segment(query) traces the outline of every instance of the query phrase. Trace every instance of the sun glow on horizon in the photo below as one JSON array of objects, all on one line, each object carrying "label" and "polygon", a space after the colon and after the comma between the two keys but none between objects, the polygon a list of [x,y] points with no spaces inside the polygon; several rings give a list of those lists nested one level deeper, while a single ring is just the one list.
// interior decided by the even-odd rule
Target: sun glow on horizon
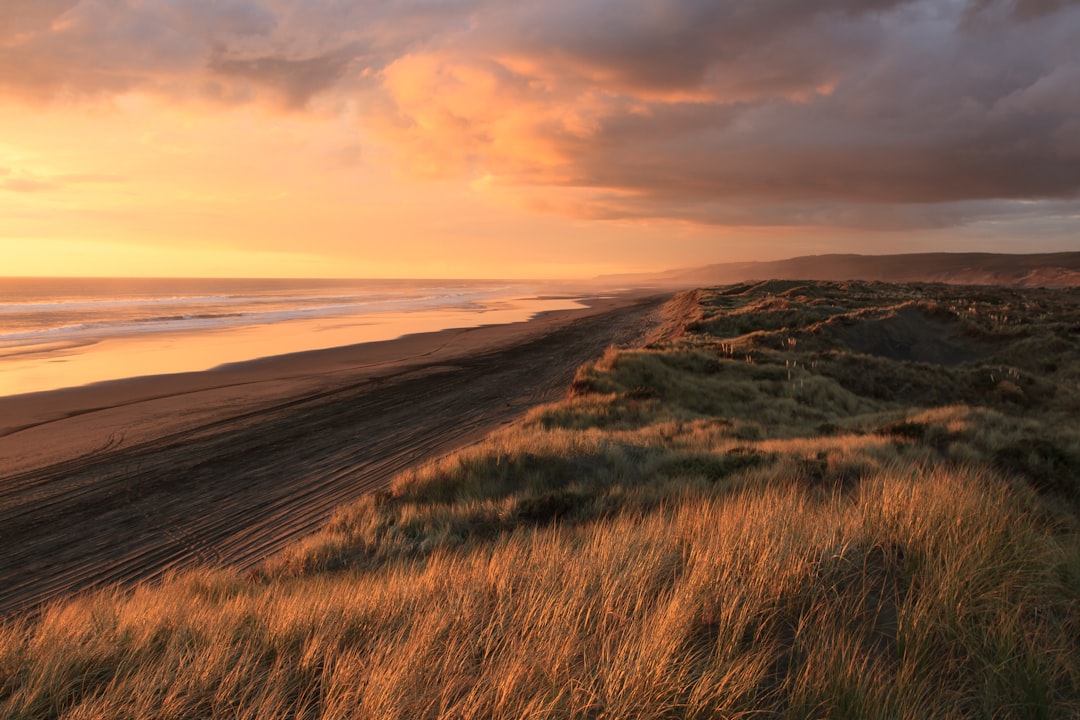
[{"label": "sun glow on horizon", "polygon": [[[290,1],[130,3],[120,8],[78,0],[36,3],[22,0],[0,13],[0,274],[176,275],[178,268],[211,276],[582,277],[837,252],[890,253],[926,250],[1040,252],[1076,249],[1079,132],[1074,86],[1080,6],[1051,4],[1031,14],[1008,14],[1001,3],[941,4],[934,13],[906,13],[906,4],[838,13],[792,1],[757,6],[737,23],[724,2],[696,11],[678,4],[609,16],[596,4],[551,2],[520,7],[397,4],[383,8],[348,2],[314,6]],[[941,71],[934,85],[910,84],[929,64]],[[989,85],[983,68],[998,68],[1001,82]]]},{"label": "sun glow on horizon", "polygon": [[604,226],[551,214],[537,214],[514,197],[479,184],[401,175],[390,156],[338,115],[314,116],[245,107],[230,109],[195,103],[173,106],[148,97],[125,96],[115,103],[94,106],[72,125],[66,107],[43,106],[32,115],[16,107],[0,108],[5,140],[0,148],[0,249],[4,276],[386,277],[584,278],[606,273],[660,269],[648,259],[657,229],[636,222]]}]

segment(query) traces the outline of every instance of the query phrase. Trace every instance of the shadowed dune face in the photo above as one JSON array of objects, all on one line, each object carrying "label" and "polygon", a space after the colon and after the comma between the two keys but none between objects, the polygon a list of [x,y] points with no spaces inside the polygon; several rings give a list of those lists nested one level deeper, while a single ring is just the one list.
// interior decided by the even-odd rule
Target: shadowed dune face
[{"label": "shadowed dune face", "polygon": [[772,280],[693,292],[699,306],[686,314],[679,341],[690,348],[758,364],[779,364],[783,383],[795,382],[799,393],[826,376],[857,396],[931,406],[941,404],[1014,402],[1030,408],[1059,403],[1062,389],[1078,387],[1071,354],[1075,354],[1077,298],[1071,291],[920,283],[896,285],[865,281],[822,282]]},{"label": "shadowed dune face", "polygon": [[822,332],[856,353],[879,356],[898,361],[910,361],[951,366],[982,359],[990,355],[990,351],[975,339],[964,335],[961,328],[955,320],[930,317],[913,305],[891,310],[880,316],[853,321],[848,318],[835,319],[823,324]]}]

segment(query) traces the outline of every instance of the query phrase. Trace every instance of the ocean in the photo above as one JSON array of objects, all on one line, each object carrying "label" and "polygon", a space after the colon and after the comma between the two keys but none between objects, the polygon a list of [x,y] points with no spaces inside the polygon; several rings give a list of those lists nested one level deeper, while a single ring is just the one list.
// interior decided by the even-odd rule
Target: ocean
[{"label": "ocean", "polygon": [[580,307],[571,295],[542,284],[513,281],[399,280],[0,278],[0,397],[136,376],[204,370],[223,364],[288,353],[390,339],[412,333],[526,320],[539,312]]}]

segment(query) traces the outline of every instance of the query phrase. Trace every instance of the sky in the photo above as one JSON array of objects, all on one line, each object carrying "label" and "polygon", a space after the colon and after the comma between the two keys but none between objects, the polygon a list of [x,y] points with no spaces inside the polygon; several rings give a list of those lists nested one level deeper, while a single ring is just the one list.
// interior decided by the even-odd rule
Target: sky
[{"label": "sky", "polygon": [[884,253],[939,251],[1040,252],[1080,249],[1080,2],[1065,0],[129,0],[0,0],[0,275],[371,277],[583,277],[837,252]]}]

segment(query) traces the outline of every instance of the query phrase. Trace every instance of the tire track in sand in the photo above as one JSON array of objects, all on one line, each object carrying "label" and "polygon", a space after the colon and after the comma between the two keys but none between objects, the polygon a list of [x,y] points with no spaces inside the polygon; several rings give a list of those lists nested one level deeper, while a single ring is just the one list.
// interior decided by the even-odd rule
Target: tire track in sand
[{"label": "tire track in sand", "polygon": [[530,407],[563,394],[578,366],[614,343],[637,339],[661,300],[653,300],[578,319],[539,336],[499,349],[364,380],[125,447],[114,438],[91,456],[0,479],[0,616],[30,609],[50,600],[109,583],[130,584],[155,578],[166,572],[209,562],[247,569],[318,526],[339,506],[387,484],[399,471],[469,444]]}]

